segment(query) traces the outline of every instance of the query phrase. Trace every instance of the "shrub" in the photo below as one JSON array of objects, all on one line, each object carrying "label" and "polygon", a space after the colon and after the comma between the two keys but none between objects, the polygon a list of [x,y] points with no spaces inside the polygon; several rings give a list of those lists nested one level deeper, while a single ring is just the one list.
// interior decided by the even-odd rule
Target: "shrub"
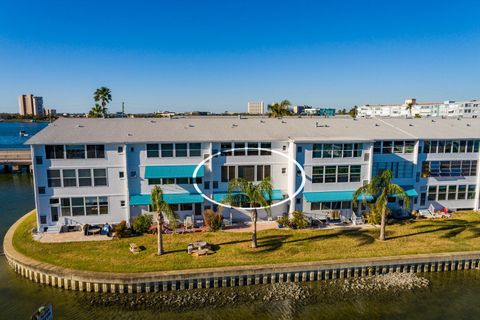
[{"label": "shrub", "polygon": [[308,227],[309,223],[303,212],[295,210],[292,214],[291,224],[291,228],[296,229],[303,229]]},{"label": "shrub", "polygon": [[133,229],[135,233],[141,234],[146,233],[152,224],[153,222],[153,216],[150,214],[143,214],[135,218],[135,219],[133,223]]},{"label": "shrub", "polygon": [[209,231],[211,231],[215,232],[221,229],[222,229],[223,225],[223,214],[222,216],[220,209],[218,213],[210,209],[208,209],[204,211],[204,222]]},{"label": "shrub", "polygon": [[290,227],[290,221],[288,215],[284,215],[286,216],[279,217],[276,222],[284,227]]},{"label": "shrub", "polygon": [[119,223],[114,226],[115,235],[117,238],[122,238],[126,236],[128,232],[128,230],[127,225],[125,220],[123,220]]}]

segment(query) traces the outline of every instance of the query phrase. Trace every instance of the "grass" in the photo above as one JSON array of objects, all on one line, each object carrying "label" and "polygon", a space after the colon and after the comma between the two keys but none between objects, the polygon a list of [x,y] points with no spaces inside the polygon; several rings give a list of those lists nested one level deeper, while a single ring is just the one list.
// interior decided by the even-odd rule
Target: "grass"
[{"label": "grass", "polygon": [[[20,252],[37,260],[59,266],[83,270],[115,272],[142,272],[262,264],[313,261],[336,259],[389,256],[414,254],[480,250],[480,214],[473,212],[458,213],[451,219],[424,220],[391,225],[387,227],[387,241],[383,242],[378,240],[379,229],[365,229],[352,231],[326,230],[266,230],[258,233],[259,245],[257,249],[250,248],[250,233],[209,232],[205,233],[164,235],[165,256],[156,256],[156,235],[150,235],[107,241],[45,244],[33,241],[30,232],[35,223],[35,216],[33,211],[28,218],[20,224],[13,237],[13,245]],[[217,252],[211,256],[197,257],[189,256],[186,252],[187,243],[204,240],[216,246]],[[146,249],[135,256],[128,251],[131,241]]]}]

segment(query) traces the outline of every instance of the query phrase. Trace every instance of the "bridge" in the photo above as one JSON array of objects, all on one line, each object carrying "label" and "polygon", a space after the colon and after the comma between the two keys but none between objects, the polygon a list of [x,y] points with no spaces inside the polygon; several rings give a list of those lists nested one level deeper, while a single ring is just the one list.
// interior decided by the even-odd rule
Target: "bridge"
[{"label": "bridge", "polygon": [[19,171],[23,169],[21,168],[27,167],[30,171],[30,167],[32,163],[31,152],[29,149],[4,149],[0,151],[0,165],[3,165],[4,172],[15,171]]}]

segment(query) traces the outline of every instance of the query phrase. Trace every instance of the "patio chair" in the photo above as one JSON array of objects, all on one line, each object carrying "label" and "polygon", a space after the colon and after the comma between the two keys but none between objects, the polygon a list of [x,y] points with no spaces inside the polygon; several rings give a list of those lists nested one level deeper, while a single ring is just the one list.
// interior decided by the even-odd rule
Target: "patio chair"
[{"label": "patio chair", "polygon": [[420,210],[418,211],[420,216],[426,218],[435,218],[436,216],[435,212],[435,208],[431,203],[429,207],[427,208],[429,209]]},{"label": "patio chair", "polygon": [[193,222],[192,217],[190,216],[186,216],[183,223],[184,230],[187,231],[190,229],[191,230],[193,230],[194,225]]}]

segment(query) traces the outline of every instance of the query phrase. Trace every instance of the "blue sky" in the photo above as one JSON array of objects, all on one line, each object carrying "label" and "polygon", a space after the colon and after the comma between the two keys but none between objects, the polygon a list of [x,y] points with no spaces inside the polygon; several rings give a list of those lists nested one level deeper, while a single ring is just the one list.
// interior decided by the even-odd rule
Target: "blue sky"
[{"label": "blue sky", "polygon": [[409,96],[424,101],[436,101],[480,98],[480,25],[478,17],[479,1],[264,1],[260,0],[214,1],[203,0],[189,1],[16,1],[0,0],[0,112],[17,112],[17,95],[31,93],[43,96],[46,105],[66,112],[85,112],[93,105],[92,92],[101,85],[110,87],[113,94],[112,111],[118,111],[123,100],[129,112],[150,112],[158,109],[181,110],[244,111],[248,100],[263,100],[267,103],[287,98],[294,104],[348,108],[355,104],[400,102]]}]

